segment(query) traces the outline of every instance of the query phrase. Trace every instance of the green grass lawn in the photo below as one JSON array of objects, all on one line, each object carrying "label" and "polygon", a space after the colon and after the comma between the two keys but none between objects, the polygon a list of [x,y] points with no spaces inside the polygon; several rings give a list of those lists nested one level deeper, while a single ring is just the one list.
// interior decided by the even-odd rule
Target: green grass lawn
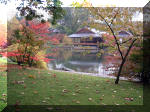
[{"label": "green grass lawn", "polygon": [[6,72],[0,72],[0,112],[1,112],[1,111],[5,106],[6,108],[6,104],[7,100],[6,102],[7,96],[7,81]]},{"label": "green grass lawn", "polygon": [[5,106],[6,108],[6,104],[7,100],[6,102],[7,96],[7,81],[6,72],[4,72],[5,67],[1,67],[1,65],[4,66],[2,65],[6,65],[7,61],[7,59],[5,58],[1,58],[0,56],[0,112]]},{"label": "green grass lawn", "polygon": [[49,70],[32,69],[34,68],[30,69],[10,69],[8,73],[8,104],[13,105],[11,104],[16,104],[16,102],[20,105],[143,105],[143,88],[142,84],[129,82],[127,81],[122,81],[117,85],[114,84],[114,80],[112,79],[93,76],[82,75],[76,74],[72,74],[64,72],[48,71]]}]

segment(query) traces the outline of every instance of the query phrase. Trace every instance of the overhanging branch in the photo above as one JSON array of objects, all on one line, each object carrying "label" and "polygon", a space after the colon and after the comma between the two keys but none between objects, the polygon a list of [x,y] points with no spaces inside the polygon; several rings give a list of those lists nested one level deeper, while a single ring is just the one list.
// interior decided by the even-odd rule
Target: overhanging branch
[{"label": "overhanging branch", "polygon": [[112,28],[107,21],[102,15],[98,13],[98,17],[99,15],[104,21],[111,31],[114,37],[118,50],[121,56],[122,60],[124,59],[122,51],[121,51],[119,43],[115,34]]}]

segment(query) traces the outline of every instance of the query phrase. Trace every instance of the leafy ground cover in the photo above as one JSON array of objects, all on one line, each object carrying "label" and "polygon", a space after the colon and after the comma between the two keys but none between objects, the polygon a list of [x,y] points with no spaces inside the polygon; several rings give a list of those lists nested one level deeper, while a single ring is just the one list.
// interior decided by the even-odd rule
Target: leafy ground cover
[{"label": "leafy ground cover", "polygon": [[142,84],[125,81],[120,81],[120,84],[116,85],[114,83],[114,79],[95,77],[97,76],[89,76],[85,75],[73,74],[65,72],[51,71],[31,68],[25,69],[21,69],[11,68],[8,72],[8,104],[9,104],[13,105],[17,103],[19,105],[143,105],[143,88]]}]

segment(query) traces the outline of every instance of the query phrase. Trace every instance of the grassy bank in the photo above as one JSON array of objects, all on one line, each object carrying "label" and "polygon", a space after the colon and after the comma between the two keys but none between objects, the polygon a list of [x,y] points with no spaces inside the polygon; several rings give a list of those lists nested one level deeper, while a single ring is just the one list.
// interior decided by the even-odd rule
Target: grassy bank
[{"label": "grassy bank", "polygon": [[116,85],[114,83],[114,79],[96,77],[94,76],[89,76],[76,74],[72,74],[64,72],[60,72],[43,70],[30,68],[31,69],[10,69],[8,73],[8,104],[17,104],[15,103],[22,105],[142,105],[143,103],[143,88],[141,84],[134,83],[125,81],[120,81],[120,84]]},{"label": "grassy bank", "polygon": [[6,68],[7,59],[5,58],[0,57],[0,112],[1,112],[1,110],[5,107],[6,107],[7,102],[6,104],[7,100],[6,102],[7,96],[7,81],[6,72],[3,72],[7,69]]}]

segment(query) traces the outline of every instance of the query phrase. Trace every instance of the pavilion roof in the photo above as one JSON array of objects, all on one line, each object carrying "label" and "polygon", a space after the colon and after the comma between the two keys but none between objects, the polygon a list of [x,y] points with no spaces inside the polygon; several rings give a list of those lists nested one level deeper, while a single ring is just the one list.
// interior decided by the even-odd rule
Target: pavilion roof
[{"label": "pavilion roof", "polygon": [[72,34],[68,36],[72,38],[76,37],[80,38],[81,37],[103,37],[99,34],[97,34],[90,30],[86,28],[82,28],[82,29],[73,34]]}]

